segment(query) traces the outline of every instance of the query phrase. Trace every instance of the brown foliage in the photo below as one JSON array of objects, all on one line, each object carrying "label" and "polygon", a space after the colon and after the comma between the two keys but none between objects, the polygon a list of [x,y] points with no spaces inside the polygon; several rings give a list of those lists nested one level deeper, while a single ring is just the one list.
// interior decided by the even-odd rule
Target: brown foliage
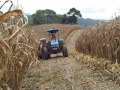
[{"label": "brown foliage", "polygon": [[11,10],[9,11],[4,13],[0,15],[0,88],[4,89],[2,90],[8,90],[6,89],[11,88],[13,90],[18,90],[19,88],[20,81],[22,77],[24,72],[25,72],[26,68],[28,68],[31,62],[35,60],[35,56],[34,51],[35,51],[33,46],[34,46],[33,44],[29,44],[29,41],[34,42],[30,40],[32,39],[27,37],[31,37],[34,33],[29,32],[24,30],[23,27],[27,25],[28,21],[26,15],[25,16],[21,10]]},{"label": "brown foliage", "polygon": [[77,51],[81,53],[88,54],[88,55],[100,57],[109,59],[113,61],[114,62],[119,63],[120,61],[120,19],[118,18],[116,18],[116,19],[112,21],[102,25],[98,25],[95,27],[91,28],[88,30],[83,31],[83,32],[76,41],[76,46],[75,46]]}]

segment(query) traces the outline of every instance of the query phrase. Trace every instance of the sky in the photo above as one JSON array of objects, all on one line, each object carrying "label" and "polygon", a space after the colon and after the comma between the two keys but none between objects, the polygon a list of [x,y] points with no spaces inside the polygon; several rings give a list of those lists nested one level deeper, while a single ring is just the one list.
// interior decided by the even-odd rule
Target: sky
[{"label": "sky", "polygon": [[[24,12],[28,14],[32,14],[36,12],[38,10],[42,10],[49,9],[53,10],[58,14],[66,14],[70,9],[74,7],[75,8],[80,11],[83,17],[83,18],[100,19],[111,19],[115,17],[116,16],[120,15],[120,0],[19,0],[13,0],[14,4],[19,6],[22,7],[23,11]],[[2,2],[0,3],[1,5],[3,1],[4,1],[6,0],[0,0]],[[18,5],[17,2],[17,1],[18,1]]]}]

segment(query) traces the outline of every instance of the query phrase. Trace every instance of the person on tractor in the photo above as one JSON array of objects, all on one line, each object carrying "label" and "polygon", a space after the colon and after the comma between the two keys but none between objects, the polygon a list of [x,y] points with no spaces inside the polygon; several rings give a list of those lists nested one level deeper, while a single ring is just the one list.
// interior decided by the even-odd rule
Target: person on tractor
[{"label": "person on tractor", "polygon": [[56,37],[55,33],[51,33],[51,40],[56,39]]}]

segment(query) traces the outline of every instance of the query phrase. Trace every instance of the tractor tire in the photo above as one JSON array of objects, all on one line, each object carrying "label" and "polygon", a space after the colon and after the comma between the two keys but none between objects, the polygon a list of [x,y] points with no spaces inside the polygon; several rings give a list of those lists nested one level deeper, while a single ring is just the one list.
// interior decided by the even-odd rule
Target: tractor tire
[{"label": "tractor tire", "polygon": [[63,40],[59,40],[59,46],[63,46],[64,45],[64,41]]},{"label": "tractor tire", "polygon": [[42,59],[42,55],[40,54],[39,53],[38,59]]},{"label": "tractor tire", "polygon": [[48,56],[49,59],[51,57],[49,53]]},{"label": "tractor tire", "polygon": [[49,50],[51,48],[51,44],[49,40],[46,45],[46,46]]},{"label": "tractor tire", "polygon": [[38,50],[37,53],[38,59],[42,59],[42,55],[40,50]]},{"label": "tractor tire", "polygon": [[63,46],[63,55],[64,57],[68,57],[68,51],[66,46]]},{"label": "tractor tire", "polygon": [[49,56],[47,48],[43,48],[43,52],[42,59],[46,60],[49,59]]}]

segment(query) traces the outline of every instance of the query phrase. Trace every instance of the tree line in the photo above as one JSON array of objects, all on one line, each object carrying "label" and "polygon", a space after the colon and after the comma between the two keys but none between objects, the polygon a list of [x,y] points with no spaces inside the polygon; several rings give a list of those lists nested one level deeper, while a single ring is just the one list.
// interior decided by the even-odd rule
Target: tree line
[{"label": "tree line", "polygon": [[67,13],[62,15],[58,14],[54,11],[49,9],[41,10],[37,10],[36,13],[35,12],[32,16],[32,22],[34,25],[45,24],[59,23],[66,24],[76,24],[77,22],[77,17],[82,17],[82,15],[80,11],[75,8],[71,8]]}]

